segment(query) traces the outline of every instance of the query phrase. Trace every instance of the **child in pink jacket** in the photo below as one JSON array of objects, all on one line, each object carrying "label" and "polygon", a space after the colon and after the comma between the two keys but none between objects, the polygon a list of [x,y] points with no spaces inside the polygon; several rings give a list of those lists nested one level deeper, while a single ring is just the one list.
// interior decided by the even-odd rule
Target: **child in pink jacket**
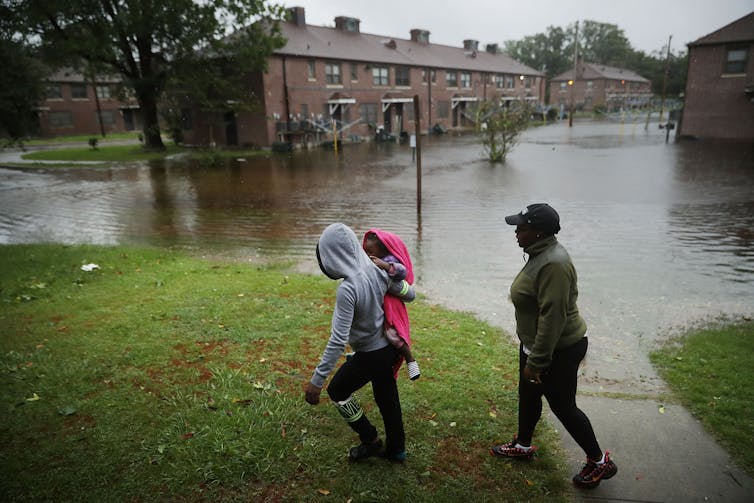
[{"label": "child in pink jacket", "polygon": [[[414,279],[412,265],[408,251],[402,240],[396,234],[374,228],[367,231],[363,240],[363,248],[377,267],[386,271],[389,277],[395,281],[405,280],[411,285]],[[397,362],[395,368],[396,374],[402,363],[402,359],[406,359],[409,378],[414,381],[420,377],[420,371],[419,366],[411,351],[411,344],[408,314],[404,303],[399,299],[391,294],[387,294],[384,301],[385,321],[385,335],[393,346],[397,348],[403,358]]]}]

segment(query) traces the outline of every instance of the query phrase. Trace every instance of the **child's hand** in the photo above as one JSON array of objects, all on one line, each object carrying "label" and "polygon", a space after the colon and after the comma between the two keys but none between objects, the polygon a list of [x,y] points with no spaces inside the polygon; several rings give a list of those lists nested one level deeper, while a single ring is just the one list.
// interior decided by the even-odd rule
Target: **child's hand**
[{"label": "child's hand", "polygon": [[370,256],[370,258],[376,266],[386,271],[390,269],[390,264],[386,262],[380,258],[375,256]]}]

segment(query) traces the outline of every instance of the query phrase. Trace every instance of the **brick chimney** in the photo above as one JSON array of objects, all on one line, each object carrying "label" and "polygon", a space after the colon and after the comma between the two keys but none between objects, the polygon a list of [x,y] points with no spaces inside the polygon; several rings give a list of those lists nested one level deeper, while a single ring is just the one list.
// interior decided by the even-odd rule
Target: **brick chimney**
[{"label": "brick chimney", "polygon": [[465,51],[470,52],[474,52],[478,51],[478,47],[479,43],[477,40],[467,39],[463,41],[463,46]]},{"label": "brick chimney", "polygon": [[343,16],[339,16],[335,18],[335,23],[336,29],[346,32],[355,33],[359,33],[360,31],[359,27],[360,23],[360,19],[349,17]]},{"label": "brick chimney", "polygon": [[306,25],[305,14],[305,7],[291,7],[288,11],[288,20],[294,24],[298,26],[302,27]]},{"label": "brick chimney", "polygon": [[429,38],[430,32],[426,30],[420,29],[413,29],[410,31],[411,39],[412,41],[421,44],[429,44]]}]

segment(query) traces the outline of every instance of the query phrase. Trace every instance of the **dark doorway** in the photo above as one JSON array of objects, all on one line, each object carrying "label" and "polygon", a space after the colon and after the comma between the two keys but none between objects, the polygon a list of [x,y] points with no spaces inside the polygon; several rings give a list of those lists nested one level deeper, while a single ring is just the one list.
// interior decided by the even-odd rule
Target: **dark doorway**
[{"label": "dark doorway", "polygon": [[236,115],[234,111],[227,111],[224,116],[225,127],[226,141],[227,145],[238,145],[238,133],[237,128]]}]

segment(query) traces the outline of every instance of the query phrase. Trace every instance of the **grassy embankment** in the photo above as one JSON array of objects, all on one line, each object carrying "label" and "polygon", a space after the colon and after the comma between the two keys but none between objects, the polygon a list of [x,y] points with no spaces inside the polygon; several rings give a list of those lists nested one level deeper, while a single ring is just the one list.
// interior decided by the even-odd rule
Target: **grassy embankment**
[{"label": "grassy embankment", "polygon": [[[420,300],[410,306],[416,353],[424,374],[419,381],[399,377],[410,457],[405,465],[393,465],[377,458],[358,465],[346,462],[347,449],[357,440],[327,400],[314,408],[303,401],[303,388],[328,338],[335,283],[323,277],[290,273],[286,267],[211,261],[164,249],[45,245],[0,246],[0,382],[0,441],[3,451],[0,497],[5,501],[397,501],[435,502],[478,501],[568,501],[572,492],[554,431],[544,423],[538,430],[539,457],[529,464],[490,457],[487,447],[510,437],[516,425],[516,349],[507,335],[469,315],[443,309]],[[357,395],[381,431],[382,426],[368,387]],[[79,267],[92,261],[101,267],[88,273]]]},{"label": "grassy embankment", "polygon": [[[6,162],[5,165],[26,167],[43,166],[49,168],[79,166],[84,165],[90,167],[109,166],[115,163],[138,162],[163,159],[179,155],[205,163],[214,163],[224,158],[237,157],[245,157],[270,154],[269,152],[248,148],[189,148],[175,145],[168,141],[164,151],[145,150],[138,141],[137,134],[125,133],[98,139],[96,147],[84,146],[92,136],[78,136],[33,140],[23,143],[27,147],[40,146],[55,147],[42,150],[33,150],[22,154],[23,163]],[[132,142],[128,144],[122,144],[124,140]]]}]

